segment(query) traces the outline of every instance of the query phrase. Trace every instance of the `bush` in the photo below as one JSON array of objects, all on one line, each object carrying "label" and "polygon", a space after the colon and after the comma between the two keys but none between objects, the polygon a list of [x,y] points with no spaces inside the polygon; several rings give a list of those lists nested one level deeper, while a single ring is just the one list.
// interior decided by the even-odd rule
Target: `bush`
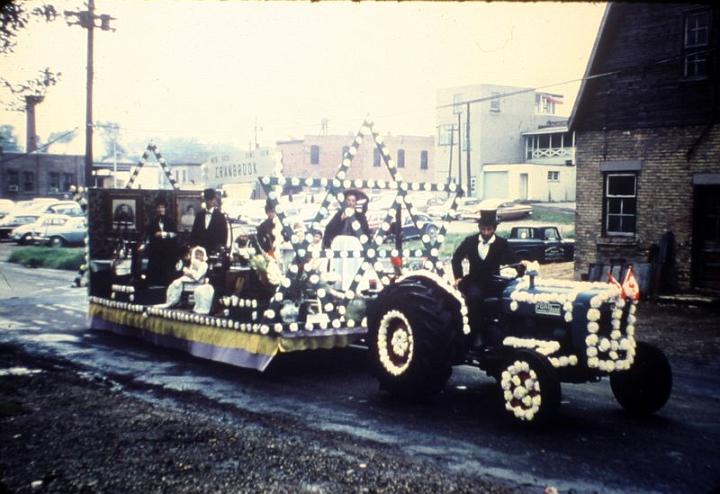
[{"label": "bush", "polygon": [[27,247],[14,250],[9,257],[8,262],[18,263],[28,267],[41,267],[54,269],[71,270],[77,271],[84,262],[84,248],[69,248],[59,247],[55,248],[37,247]]}]

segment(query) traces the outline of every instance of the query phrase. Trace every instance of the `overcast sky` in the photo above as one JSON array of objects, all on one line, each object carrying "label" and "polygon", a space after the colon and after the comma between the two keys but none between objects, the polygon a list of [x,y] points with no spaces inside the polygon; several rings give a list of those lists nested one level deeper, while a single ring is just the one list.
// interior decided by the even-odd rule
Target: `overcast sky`
[{"label": "overcast sky", "polygon": [[[563,3],[407,2],[399,3],[196,1],[162,0],[96,0],[97,13],[111,13],[116,32],[95,31],[94,121],[117,121],[129,139],[179,136],[196,138],[209,143],[227,142],[247,147],[257,118],[260,145],[272,145],[276,140],[319,132],[321,119],[328,118],[330,133],[355,132],[366,115],[372,117],[381,133],[435,135],[436,89],[480,83],[535,87],[582,78],[604,9],[605,3]],[[20,35],[15,53],[0,57],[0,73],[15,82],[30,79],[44,66],[62,72],[62,78],[37,108],[37,130],[44,142],[51,132],[84,127],[85,99],[86,31],[61,19],[51,24],[34,23]],[[1,110],[0,123],[14,125],[21,142],[25,142],[25,114]],[[579,86],[576,82],[546,89],[567,96],[562,112],[569,115]],[[53,1],[59,11],[85,9],[81,1]],[[82,139],[78,139],[77,152],[83,153]],[[0,93],[3,102],[9,94]]]}]

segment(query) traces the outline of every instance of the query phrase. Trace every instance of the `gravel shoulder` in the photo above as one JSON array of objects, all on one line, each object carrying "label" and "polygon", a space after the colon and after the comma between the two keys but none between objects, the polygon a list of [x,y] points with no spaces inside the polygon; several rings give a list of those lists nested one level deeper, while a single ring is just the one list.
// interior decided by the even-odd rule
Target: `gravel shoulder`
[{"label": "gravel shoulder", "polygon": [[518,492],[517,488],[492,479],[450,474],[430,464],[412,461],[392,446],[350,438],[340,433],[313,430],[300,423],[281,417],[267,417],[211,402],[201,396],[164,389],[133,389],[133,383],[123,384],[90,376],[74,365],[63,361],[32,356],[13,346],[0,346],[0,431],[0,493],[17,492],[321,492]]}]

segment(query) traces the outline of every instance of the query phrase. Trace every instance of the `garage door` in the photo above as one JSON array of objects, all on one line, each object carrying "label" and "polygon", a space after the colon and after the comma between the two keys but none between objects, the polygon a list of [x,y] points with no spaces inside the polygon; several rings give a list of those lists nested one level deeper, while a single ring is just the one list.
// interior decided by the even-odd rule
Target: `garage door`
[{"label": "garage door", "polygon": [[508,172],[485,172],[483,183],[484,199],[493,198],[503,198],[508,197]]}]

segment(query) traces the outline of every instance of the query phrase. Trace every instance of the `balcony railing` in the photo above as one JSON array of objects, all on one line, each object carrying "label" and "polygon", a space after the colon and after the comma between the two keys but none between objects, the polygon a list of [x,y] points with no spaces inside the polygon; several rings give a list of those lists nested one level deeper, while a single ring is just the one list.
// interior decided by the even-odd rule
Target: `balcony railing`
[{"label": "balcony railing", "polygon": [[575,155],[575,147],[563,147],[561,148],[543,148],[528,150],[526,158],[530,160],[560,159],[565,160],[570,159],[574,161]]}]

